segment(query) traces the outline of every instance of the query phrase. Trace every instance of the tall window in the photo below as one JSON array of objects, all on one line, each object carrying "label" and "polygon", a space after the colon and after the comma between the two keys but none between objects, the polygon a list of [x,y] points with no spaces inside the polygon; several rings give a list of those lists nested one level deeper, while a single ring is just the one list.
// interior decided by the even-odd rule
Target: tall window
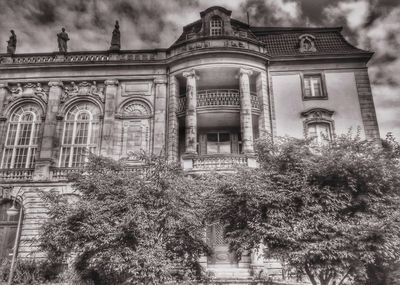
[{"label": "tall window", "polygon": [[222,35],[222,29],[223,27],[221,18],[217,17],[213,17],[210,22],[210,34],[211,36],[215,36]]},{"label": "tall window", "polygon": [[325,92],[324,92],[322,79],[321,75],[304,75],[304,98],[325,98],[326,96]]},{"label": "tall window", "polygon": [[313,143],[318,144],[323,144],[329,142],[331,139],[331,127],[329,123],[323,122],[315,122],[313,123],[309,123],[307,126],[308,137],[313,139]]},{"label": "tall window", "polygon": [[1,168],[33,168],[37,149],[38,137],[40,126],[40,110],[35,104],[27,104],[18,108],[12,113],[8,127],[1,166]]},{"label": "tall window", "polygon": [[76,105],[67,112],[64,122],[59,167],[82,167],[86,161],[87,155],[89,153],[95,153],[97,149],[99,137],[99,109],[92,103],[85,103]]}]

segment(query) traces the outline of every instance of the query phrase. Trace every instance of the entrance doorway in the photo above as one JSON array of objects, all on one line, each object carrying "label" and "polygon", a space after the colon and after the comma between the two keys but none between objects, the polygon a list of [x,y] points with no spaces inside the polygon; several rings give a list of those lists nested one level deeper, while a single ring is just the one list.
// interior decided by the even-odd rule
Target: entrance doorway
[{"label": "entrance doorway", "polygon": [[234,268],[238,267],[238,263],[235,253],[230,252],[228,244],[224,238],[224,227],[221,223],[216,223],[211,225],[207,226],[207,242],[212,249],[213,249],[213,253],[208,257],[208,266],[223,267],[234,267]]}]

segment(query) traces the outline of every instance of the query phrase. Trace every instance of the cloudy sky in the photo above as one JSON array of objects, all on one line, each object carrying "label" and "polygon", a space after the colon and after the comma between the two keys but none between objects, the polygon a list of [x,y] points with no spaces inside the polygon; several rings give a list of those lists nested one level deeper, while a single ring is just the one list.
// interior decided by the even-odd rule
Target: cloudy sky
[{"label": "cloudy sky", "polygon": [[394,0],[47,0],[46,0],[0,0],[0,51],[5,52],[10,29],[15,29],[18,39],[17,53],[42,52],[57,51],[56,35],[62,26],[66,28],[70,38],[69,47],[70,51],[91,50],[108,50],[115,19],[120,21],[123,49],[136,49],[169,47],[181,33],[183,26],[199,19],[199,12],[213,5],[220,5],[233,11],[232,17],[246,22],[246,11],[249,11],[251,26],[343,26],[346,38],[356,46],[375,52],[369,68],[376,108],[382,136],[391,131],[400,140],[400,0]]}]

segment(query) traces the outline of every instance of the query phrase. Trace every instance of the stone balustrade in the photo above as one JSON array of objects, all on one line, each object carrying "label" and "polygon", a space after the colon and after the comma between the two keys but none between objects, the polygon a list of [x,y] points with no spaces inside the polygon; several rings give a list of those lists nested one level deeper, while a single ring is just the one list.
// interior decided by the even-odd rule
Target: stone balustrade
[{"label": "stone balustrade", "polygon": [[[219,106],[240,107],[240,95],[239,90],[233,89],[213,89],[209,90],[201,90],[197,91],[197,108],[206,107]],[[186,96],[181,96],[178,100],[178,106],[177,110],[178,114],[184,112],[186,108]],[[260,107],[259,101],[256,93],[251,91],[251,100],[252,108],[259,109]]]},{"label": "stone balustrade", "polygon": [[34,169],[32,168],[25,168],[23,169],[0,169],[0,182],[5,182],[24,181],[28,181],[32,180]]},{"label": "stone balustrade", "polygon": [[220,155],[208,155],[200,156],[193,158],[193,166],[192,170],[197,171],[219,169],[217,170],[225,169],[225,170],[229,169],[233,169],[239,166],[248,166],[248,160],[247,156],[236,154],[228,154],[224,155]]},{"label": "stone balustrade", "polygon": [[63,180],[68,180],[68,176],[69,174],[78,172],[83,170],[81,168],[77,168],[59,167],[52,167],[50,170],[50,180],[62,181]]},{"label": "stone balustrade", "polygon": [[111,53],[106,51],[104,52],[72,52],[64,54],[60,53],[32,54],[16,54],[11,57],[7,55],[0,55],[0,64],[38,64],[61,63],[82,63],[105,62],[122,61],[126,62],[133,61],[148,61],[159,60],[165,58],[165,54],[155,51],[142,52],[140,51],[125,51],[118,53]]}]

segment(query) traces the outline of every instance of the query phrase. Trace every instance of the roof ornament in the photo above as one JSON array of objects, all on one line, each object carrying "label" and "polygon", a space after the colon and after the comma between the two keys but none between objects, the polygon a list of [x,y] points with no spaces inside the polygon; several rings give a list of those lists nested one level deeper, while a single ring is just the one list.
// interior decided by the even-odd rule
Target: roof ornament
[{"label": "roof ornament", "polygon": [[115,51],[119,51],[121,47],[120,38],[119,22],[117,21],[116,21],[114,30],[113,30],[112,34],[111,45],[110,50]]},{"label": "roof ornament", "polygon": [[14,30],[11,30],[11,35],[8,41],[6,42],[8,43],[7,48],[7,53],[12,55],[15,54],[17,41],[17,38],[15,33]]},{"label": "roof ornament", "polygon": [[67,33],[65,31],[65,27],[64,29],[63,27],[61,32],[57,34],[57,38],[58,44],[59,52],[66,53],[67,51],[67,41],[69,41],[70,40]]},{"label": "roof ornament", "polygon": [[315,37],[312,35],[308,34],[304,34],[299,37],[300,42],[300,46],[299,51],[302,53],[311,52],[315,52],[317,51],[315,45]]}]

